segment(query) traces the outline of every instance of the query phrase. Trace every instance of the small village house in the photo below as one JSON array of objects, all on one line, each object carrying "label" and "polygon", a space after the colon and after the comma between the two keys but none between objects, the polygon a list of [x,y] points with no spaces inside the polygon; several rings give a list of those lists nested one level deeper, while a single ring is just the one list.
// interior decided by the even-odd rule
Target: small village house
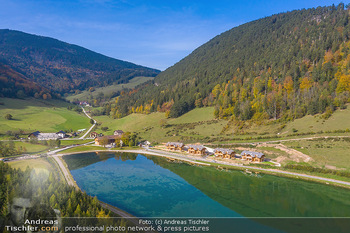
[{"label": "small village house", "polygon": [[37,131],[33,132],[28,135],[28,139],[38,138],[38,137],[40,133],[40,131]]},{"label": "small village house", "polygon": [[167,145],[166,146],[168,150],[177,151],[178,151],[182,152],[184,149],[184,145],[183,143],[175,142],[169,142],[165,144]]},{"label": "small village house", "polygon": [[99,136],[97,132],[91,132],[90,135],[91,138],[97,138]]},{"label": "small village house", "polygon": [[204,146],[200,145],[189,145],[188,148],[188,152],[189,154],[198,155],[205,155],[206,151],[206,148]]},{"label": "small village house", "polygon": [[265,158],[265,155],[263,153],[250,151],[242,151],[241,156],[243,161],[244,160],[245,160],[253,162],[263,162]]},{"label": "small village house", "polygon": [[124,131],[120,130],[115,130],[114,133],[115,136],[122,136],[124,133]]},{"label": "small village house", "polygon": [[62,131],[60,131],[56,133],[59,137],[60,138],[65,138],[66,137],[66,133],[65,132],[61,130]]},{"label": "small village house", "polygon": [[215,149],[214,150],[215,156],[218,157],[226,158],[230,159],[235,158],[235,151],[231,149],[217,148]]},{"label": "small village house", "polygon": [[118,140],[120,140],[120,136],[112,135],[107,135],[105,136],[99,136],[95,138],[95,145],[103,145],[103,146],[115,143]]},{"label": "small village house", "polygon": [[53,140],[62,139],[66,137],[66,133],[64,131],[60,131],[56,133],[41,133],[40,131],[37,131],[33,132],[28,135],[28,139],[34,139],[34,138],[38,140]]}]

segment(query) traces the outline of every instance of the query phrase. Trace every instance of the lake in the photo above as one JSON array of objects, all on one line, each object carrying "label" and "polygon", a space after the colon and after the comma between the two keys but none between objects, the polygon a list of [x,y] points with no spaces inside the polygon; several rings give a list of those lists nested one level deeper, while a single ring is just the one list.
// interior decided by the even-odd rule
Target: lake
[{"label": "lake", "polygon": [[120,208],[138,217],[345,217],[350,216],[350,191],[346,189],[310,182],[263,174],[251,176],[235,170],[221,171],[211,167],[192,166],[185,163],[172,163],[161,157],[140,155],[129,153],[97,153],[93,152],[63,156],[70,170],[79,187],[92,196],[96,196],[102,201]]}]

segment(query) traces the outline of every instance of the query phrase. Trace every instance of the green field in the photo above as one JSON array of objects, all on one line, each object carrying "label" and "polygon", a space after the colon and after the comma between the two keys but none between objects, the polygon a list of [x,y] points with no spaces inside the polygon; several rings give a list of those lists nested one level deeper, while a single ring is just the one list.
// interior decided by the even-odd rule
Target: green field
[{"label": "green field", "polygon": [[113,93],[114,92],[120,91],[124,89],[131,89],[136,87],[136,86],[148,81],[154,79],[154,77],[136,77],[132,79],[127,83],[125,84],[117,84],[104,87],[100,87],[95,89],[96,90],[92,92],[86,91],[84,91],[80,93],[75,95],[71,95],[65,98],[68,99],[66,100],[72,101],[76,99],[80,101],[85,101],[89,98],[87,97],[91,94],[94,98],[95,97],[101,92],[105,94],[107,96]]},{"label": "green field", "polygon": [[47,158],[40,158],[36,159],[32,159],[24,160],[13,161],[9,162],[9,165],[14,168],[23,170],[24,171],[27,167],[27,166],[36,170],[41,171],[51,171],[54,169],[53,165],[49,162]]},{"label": "green field", "polygon": [[99,146],[95,146],[91,145],[93,146],[82,146],[71,148],[68,149],[57,153],[60,154],[64,154],[69,153],[84,152],[100,150],[107,150],[109,149]]},{"label": "green field", "polygon": [[32,144],[28,142],[23,142],[15,141],[14,143],[16,148],[21,147],[27,148],[26,149],[25,154],[31,154],[43,152],[48,150],[49,148],[50,147],[45,145],[39,144]]},{"label": "green field", "polygon": [[77,144],[79,144],[77,145],[87,143],[93,141],[92,139],[88,139],[84,140],[61,140],[61,147],[63,146],[67,146]]},{"label": "green field", "polygon": [[[223,143],[229,142],[267,141],[287,137],[291,138],[306,137],[305,135],[295,135],[291,137],[290,135],[301,133],[300,134],[311,132],[318,133],[315,135],[311,134],[311,136],[324,135],[350,135],[350,133],[341,133],[327,132],[325,131],[344,130],[350,127],[350,120],[348,120],[350,113],[350,109],[336,111],[328,120],[321,120],[319,116],[307,116],[288,123],[270,123],[263,125],[259,125],[246,123],[243,129],[238,130],[238,126],[233,122],[225,120],[218,120],[214,119],[214,107],[208,107],[204,108],[197,108],[175,119],[166,119],[164,113],[152,113],[148,115],[140,114],[132,114],[120,119],[113,119],[106,116],[95,116],[96,120],[102,124],[100,128],[95,131],[101,132],[107,135],[112,134],[114,130],[119,129],[132,132],[138,132],[141,137],[150,141],[163,142],[174,140],[178,140],[192,142],[204,140],[205,141],[211,140]],[[109,131],[103,132],[99,129],[102,127],[108,127]],[[263,137],[268,136],[268,139],[256,139],[260,136]],[[242,141],[236,139],[247,139]]]},{"label": "green field", "polygon": [[[27,132],[39,131],[44,132],[56,132],[60,130],[70,130],[68,129],[76,130],[90,127],[89,119],[82,113],[80,114],[67,108],[70,104],[63,101],[55,100],[49,100],[25,99],[27,100],[4,98],[0,98],[0,102],[4,103],[4,105],[0,105],[0,134],[4,134],[8,131],[14,131],[23,130]],[[11,114],[13,116],[13,120],[7,120],[3,117],[7,114]]]},{"label": "green field", "polygon": [[[143,114],[132,114],[120,119],[113,119],[106,116],[96,116],[95,119],[102,124],[96,131],[101,132],[107,135],[113,134],[114,130],[120,129],[124,131],[134,132],[138,132],[141,137],[152,142],[165,142],[173,140],[192,141],[200,140],[205,137],[215,136],[219,134],[228,121],[224,120],[215,120],[213,115],[214,107],[209,107],[207,108],[201,108],[193,110],[176,119],[166,119],[164,113],[152,113],[147,115]],[[109,131],[103,132],[99,129],[102,127],[108,127]]]},{"label": "green field", "polygon": [[289,147],[302,152],[303,153],[308,155],[314,159],[314,162],[311,162],[315,165],[333,169],[335,168],[342,169],[346,169],[350,171],[350,138],[329,138],[327,139],[321,139],[305,140],[284,142],[283,144]]}]

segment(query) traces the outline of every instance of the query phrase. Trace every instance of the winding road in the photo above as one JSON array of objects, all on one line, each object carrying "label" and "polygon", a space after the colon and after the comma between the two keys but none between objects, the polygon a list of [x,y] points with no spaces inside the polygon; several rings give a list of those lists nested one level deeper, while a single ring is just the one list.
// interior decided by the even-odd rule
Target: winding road
[{"label": "winding road", "polygon": [[89,116],[83,107],[81,106],[82,109],[84,113],[88,118],[93,120],[94,122],[94,123],[84,135],[79,138],[80,139],[84,139],[92,130],[95,126],[97,122],[93,118]]}]

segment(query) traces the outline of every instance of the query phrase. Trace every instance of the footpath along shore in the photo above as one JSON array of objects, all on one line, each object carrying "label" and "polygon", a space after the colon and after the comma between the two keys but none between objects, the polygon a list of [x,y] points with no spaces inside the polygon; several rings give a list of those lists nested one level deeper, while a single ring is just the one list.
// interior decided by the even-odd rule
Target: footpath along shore
[{"label": "footpath along shore", "polygon": [[[200,157],[189,157],[189,156],[165,151],[161,150],[149,149],[137,149],[133,150],[101,150],[87,151],[90,152],[106,152],[108,153],[113,152],[117,152],[134,153],[150,155],[164,157],[170,159],[180,160],[192,164],[196,164],[202,166],[208,166],[217,167],[221,165],[227,166],[233,169],[242,170],[247,170],[259,171],[265,173],[279,176],[283,176],[291,178],[301,179],[305,180],[318,182],[326,184],[330,184],[346,188],[350,188],[350,182],[316,176],[299,173],[284,171],[277,169],[270,169],[258,167],[251,166],[247,166],[221,161],[217,161],[213,159],[204,158]],[[70,154],[75,154],[84,153],[82,150],[81,152],[67,153],[60,154],[55,156],[62,156]]]}]

